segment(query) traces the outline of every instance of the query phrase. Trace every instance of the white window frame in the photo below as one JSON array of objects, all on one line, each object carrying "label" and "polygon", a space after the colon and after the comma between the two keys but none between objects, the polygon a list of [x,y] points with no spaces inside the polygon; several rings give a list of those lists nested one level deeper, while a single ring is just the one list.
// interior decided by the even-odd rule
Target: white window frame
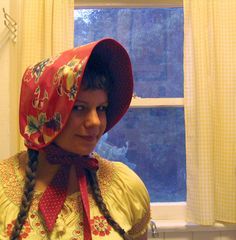
[{"label": "white window frame", "polygon": [[[151,203],[151,218],[155,223],[161,239],[164,236],[165,232],[189,232],[204,231],[202,232],[211,231],[236,231],[236,224],[229,224],[217,223],[212,226],[203,226],[196,224],[187,222],[186,213],[187,206],[186,202],[164,202],[162,203]],[[183,0],[117,0],[75,0],[75,8],[84,8],[82,9],[91,8],[142,8],[155,7],[166,8],[183,7]],[[147,98],[133,97],[131,104],[131,108],[158,107],[184,107],[184,98]],[[149,228],[149,239],[153,239],[151,229]]]},{"label": "white window frame", "polygon": [[[184,222],[186,224],[186,202],[165,202],[163,203],[151,203],[151,217],[155,221],[158,228],[159,232],[167,231],[171,229],[175,229],[182,228]],[[82,9],[91,8],[135,8],[149,8],[155,7],[166,8],[183,7],[183,0],[138,0],[134,1],[128,0],[75,0],[75,8],[84,8]],[[133,98],[131,104],[131,108],[168,107],[184,107],[184,98],[141,98],[137,96]],[[169,223],[172,222],[172,225]]]}]

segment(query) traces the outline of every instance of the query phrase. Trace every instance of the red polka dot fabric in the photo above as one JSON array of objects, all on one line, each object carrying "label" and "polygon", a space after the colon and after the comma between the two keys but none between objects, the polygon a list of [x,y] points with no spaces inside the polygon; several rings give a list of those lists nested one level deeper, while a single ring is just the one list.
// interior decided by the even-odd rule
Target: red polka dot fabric
[{"label": "red polka dot fabric", "polygon": [[47,160],[52,164],[62,164],[60,170],[56,174],[51,182],[45,191],[39,202],[39,209],[43,218],[48,231],[52,231],[57,219],[57,217],[61,210],[63,206],[67,196],[68,182],[70,169],[71,165],[74,165],[76,169],[78,189],[81,193],[81,198],[83,206],[84,213],[83,217],[84,227],[84,240],[88,240],[92,239],[91,233],[90,218],[90,209],[88,197],[87,186],[87,182],[85,172],[86,169],[94,170],[98,170],[98,163],[97,159],[89,157],[82,157],[76,154],[67,152],[52,143],[44,149],[47,155]]}]

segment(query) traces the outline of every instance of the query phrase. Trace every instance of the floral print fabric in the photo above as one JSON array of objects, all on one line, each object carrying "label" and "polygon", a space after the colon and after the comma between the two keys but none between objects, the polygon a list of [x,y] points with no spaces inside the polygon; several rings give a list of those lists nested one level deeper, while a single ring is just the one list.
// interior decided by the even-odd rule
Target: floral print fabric
[{"label": "floral print fabric", "polygon": [[104,65],[112,76],[112,93],[109,98],[109,110],[107,113],[107,126],[106,131],[113,127],[122,117],[128,109],[130,104],[133,92],[133,81],[132,68],[129,56],[125,49],[116,41],[112,39],[101,39],[101,40],[67,50],[53,57],[47,58],[36,64],[27,68],[22,79],[20,101],[20,132],[25,140],[25,145],[29,148],[38,150],[46,146],[55,139],[58,134],[62,131],[69,117],[77,96],[79,89],[81,85],[86,66],[90,58],[95,59]]},{"label": "floral print fabric", "polygon": [[[139,236],[145,232],[149,221],[150,215],[149,197],[147,191],[142,182],[135,173],[122,163],[108,161],[95,154],[93,155],[99,162],[98,178],[99,183],[104,200],[113,218],[127,231],[133,236]],[[35,192],[33,200],[27,220],[24,225],[20,237],[21,240],[58,240],[83,240],[83,213],[82,204],[80,200],[80,193],[77,192],[67,197],[62,210],[59,215],[55,226],[52,233],[48,233],[45,229],[42,219],[38,210],[38,202],[43,192]],[[0,161],[0,240],[8,240],[14,225],[14,221],[18,213],[19,209],[24,181],[24,170],[27,160],[27,156],[26,152],[22,152],[6,160]],[[90,187],[89,189],[90,217],[90,221],[93,240],[102,239],[123,240],[120,236],[107,222],[105,218],[100,212],[92,196]]]}]

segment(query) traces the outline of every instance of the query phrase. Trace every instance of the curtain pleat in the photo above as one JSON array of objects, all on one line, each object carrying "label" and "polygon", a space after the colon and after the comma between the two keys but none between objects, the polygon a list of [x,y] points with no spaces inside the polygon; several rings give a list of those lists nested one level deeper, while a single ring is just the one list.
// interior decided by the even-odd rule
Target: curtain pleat
[{"label": "curtain pleat", "polygon": [[187,216],[189,221],[205,225],[209,225],[213,224],[217,221],[236,223],[236,128],[236,42],[236,1],[232,0],[209,0],[205,1],[193,0],[184,0],[184,84],[186,139],[187,179]]}]

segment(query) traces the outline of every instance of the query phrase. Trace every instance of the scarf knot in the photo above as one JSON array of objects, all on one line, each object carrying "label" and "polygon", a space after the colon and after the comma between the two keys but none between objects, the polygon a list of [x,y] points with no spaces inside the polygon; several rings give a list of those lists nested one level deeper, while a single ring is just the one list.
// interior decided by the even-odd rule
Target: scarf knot
[{"label": "scarf knot", "polygon": [[84,235],[84,239],[88,240],[92,239],[91,233],[90,218],[90,211],[87,188],[87,183],[85,171],[86,170],[98,171],[98,160],[89,156],[81,156],[77,154],[65,151],[53,143],[44,148],[48,162],[52,164],[61,164],[61,167],[55,175],[45,191],[39,202],[39,209],[41,213],[48,231],[52,231],[56,221],[58,215],[63,207],[67,195],[70,167],[72,165],[74,165],[76,170],[78,188],[81,194],[81,199],[83,207],[83,215]]},{"label": "scarf knot", "polygon": [[54,164],[70,165],[74,165],[85,169],[97,170],[98,168],[98,163],[97,159],[93,158],[89,156],[81,156],[77,154],[70,152],[68,152],[66,151],[54,144],[51,144],[44,148],[44,150],[47,155],[47,159],[49,163]]}]

